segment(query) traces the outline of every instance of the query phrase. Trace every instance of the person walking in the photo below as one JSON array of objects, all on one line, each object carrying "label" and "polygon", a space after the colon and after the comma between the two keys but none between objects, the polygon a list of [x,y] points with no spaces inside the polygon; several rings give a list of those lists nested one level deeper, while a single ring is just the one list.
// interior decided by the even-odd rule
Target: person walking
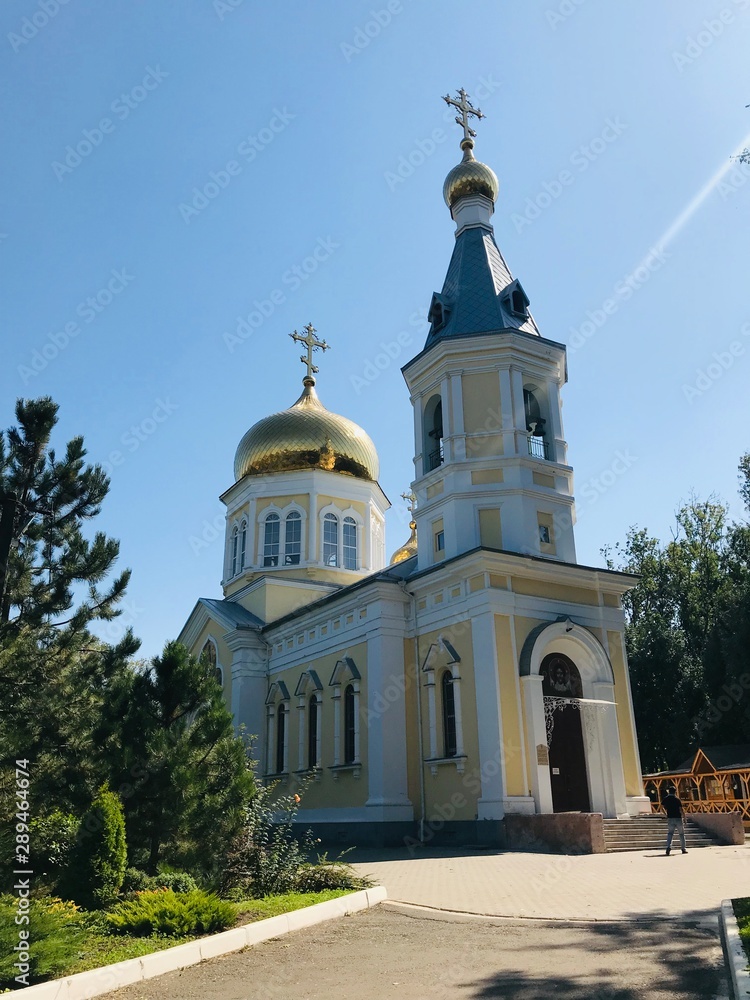
[{"label": "person walking", "polygon": [[674,788],[670,788],[661,802],[665,810],[668,822],[668,828],[666,848],[666,855],[670,856],[672,841],[675,831],[678,831],[680,837],[682,853],[687,853],[683,821],[683,811],[682,804],[675,792]]}]

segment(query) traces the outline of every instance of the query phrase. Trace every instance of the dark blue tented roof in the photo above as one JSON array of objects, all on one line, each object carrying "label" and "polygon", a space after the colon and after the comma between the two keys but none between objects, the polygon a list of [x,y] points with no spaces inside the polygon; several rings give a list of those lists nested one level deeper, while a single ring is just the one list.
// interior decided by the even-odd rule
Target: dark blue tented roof
[{"label": "dark blue tented roof", "polygon": [[512,276],[496,244],[491,228],[479,226],[465,229],[457,238],[442,291],[435,299],[443,306],[445,318],[443,325],[437,327],[433,317],[425,348],[449,337],[495,332],[506,329],[517,329],[527,333],[540,335],[531,315],[524,318],[514,315],[502,302],[503,294],[513,282]]}]

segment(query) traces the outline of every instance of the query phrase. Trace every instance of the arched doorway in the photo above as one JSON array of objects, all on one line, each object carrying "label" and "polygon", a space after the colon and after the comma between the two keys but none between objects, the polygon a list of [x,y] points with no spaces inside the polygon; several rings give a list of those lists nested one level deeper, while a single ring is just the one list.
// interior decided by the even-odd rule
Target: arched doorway
[{"label": "arched doorway", "polygon": [[555,812],[590,811],[590,801],[583,730],[582,705],[580,700],[583,694],[580,674],[572,659],[560,653],[551,653],[542,660],[540,671],[545,711],[549,733],[549,763],[553,808]]}]

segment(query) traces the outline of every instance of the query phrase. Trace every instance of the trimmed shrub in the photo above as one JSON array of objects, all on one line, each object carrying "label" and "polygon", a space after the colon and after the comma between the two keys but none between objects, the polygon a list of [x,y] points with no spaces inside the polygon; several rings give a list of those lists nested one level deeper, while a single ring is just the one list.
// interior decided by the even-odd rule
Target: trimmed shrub
[{"label": "trimmed shrub", "polygon": [[129,867],[125,871],[121,888],[121,893],[126,895],[155,888],[152,884],[152,877],[145,872],[137,868]]},{"label": "trimmed shrub", "polygon": [[167,889],[139,893],[135,899],[118,904],[106,915],[107,923],[114,932],[142,936],[158,934],[174,937],[212,933],[223,930],[235,922],[235,909],[232,904],[202,890],[180,893]]},{"label": "trimmed shrub", "polygon": [[118,796],[105,786],[100,788],[94,801],[82,820],[62,885],[71,899],[87,909],[105,908],[115,902],[122,885],[126,868],[126,850],[124,817],[122,805]]},{"label": "trimmed shrub", "polygon": [[[54,897],[41,897],[30,900],[28,909],[19,910],[19,899],[11,895],[2,895],[0,899],[0,990],[13,989],[54,978],[75,959],[83,945],[85,933],[77,906]],[[19,932],[28,931],[30,947],[28,953],[16,949],[20,942]],[[16,916],[28,916],[28,923],[16,924]]]}]

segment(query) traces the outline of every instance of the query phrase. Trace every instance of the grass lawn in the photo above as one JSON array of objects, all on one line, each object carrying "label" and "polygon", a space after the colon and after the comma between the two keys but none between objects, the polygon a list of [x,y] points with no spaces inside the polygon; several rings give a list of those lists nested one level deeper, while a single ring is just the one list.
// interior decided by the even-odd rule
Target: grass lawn
[{"label": "grass lawn", "polygon": [[750,898],[745,897],[732,900],[733,909],[737,920],[741,939],[748,959],[750,962]]},{"label": "grass lawn", "polygon": [[[60,978],[145,955],[194,940],[193,936],[176,938],[163,936],[137,937],[129,935],[115,935],[104,933],[93,927],[88,935],[83,951],[58,974]],[[350,890],[329,890],[315,893],[292,893],[255,900],[248,900],[234,904],[237,916],[235,926],[249,923],[285,913],[348,894]]]}]

